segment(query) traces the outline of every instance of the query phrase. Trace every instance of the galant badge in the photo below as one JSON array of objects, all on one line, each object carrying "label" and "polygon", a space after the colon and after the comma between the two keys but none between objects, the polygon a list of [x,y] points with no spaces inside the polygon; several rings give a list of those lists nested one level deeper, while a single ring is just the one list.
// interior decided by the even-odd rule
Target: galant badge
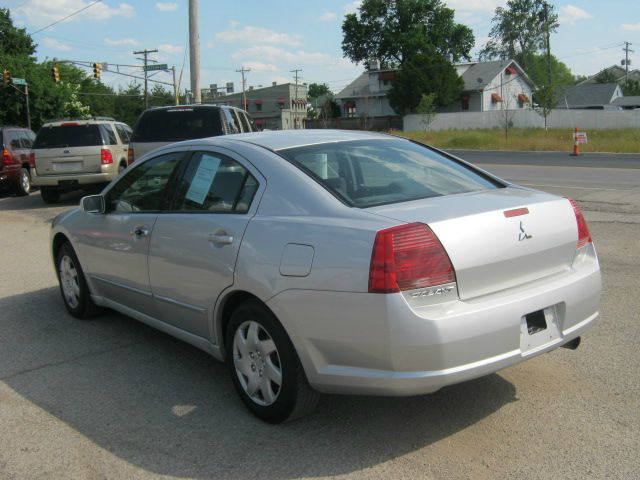
[{"label": "galant badge", "polygon": [[520,225],[520,230],[518,238],[518,242],[519,240],[520,242],[532,238],[532,235],[527,234],[524,228],[523,223],[521,220]]}]

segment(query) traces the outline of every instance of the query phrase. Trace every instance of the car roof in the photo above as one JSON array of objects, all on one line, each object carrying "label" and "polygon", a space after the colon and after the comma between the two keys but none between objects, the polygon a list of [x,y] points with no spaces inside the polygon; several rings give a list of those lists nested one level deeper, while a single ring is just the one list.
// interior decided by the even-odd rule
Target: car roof
[{"label": "car roof", "polygon": [[268,131],[228,135],[219,137],[214,137],[184,142],[184,145],[195,144],[202,145],[203,142],[217,145],[228,142],[239,142],[248,143],[261,146],[270,150],[276,151],[296,147],[308,146],[318,144],[360,140],[370,140],[396,138],[389,135],[371,132],[321,129],[313,130],[292,130]]}]

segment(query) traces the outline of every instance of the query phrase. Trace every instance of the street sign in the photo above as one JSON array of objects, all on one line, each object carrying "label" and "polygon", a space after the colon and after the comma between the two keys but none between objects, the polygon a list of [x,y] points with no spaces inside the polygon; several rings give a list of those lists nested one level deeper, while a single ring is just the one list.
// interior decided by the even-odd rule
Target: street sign
[{"label": "street sign", "polygon": [[27,85],[27,83],[25,79],[21,78],[12,77],[12,83],[15,85]]},{"label": "street sign", "polygon": [[153,64],[145,66],[144,65],[143,70],[146,71],[168,70],[168,65],[166,64]]},{"label": "street sign", "polygon": [[578,144],[587,144],[587,132],[575,132],[573,135],[574,140],[577,140]]}]

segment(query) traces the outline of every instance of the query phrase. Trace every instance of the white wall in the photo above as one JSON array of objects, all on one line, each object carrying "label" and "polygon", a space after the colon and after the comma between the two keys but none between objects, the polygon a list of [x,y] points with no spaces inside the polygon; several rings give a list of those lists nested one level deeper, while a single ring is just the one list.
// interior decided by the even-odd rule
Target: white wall
[{"label": "white wall", "polygon": [[[548,117],[548,128],[568,128],[572,129],[578,126],[581,130],[598,129],[640,128],[640,109],[636,110],[614,111],[592,110],[553,110]],[[497,110],[490,112],[476,112],[442,113],[437,114],[429,129],[433,130],[456,130],[504,128],[505,120],[505,112]],[[544,128],[544,118],[532,109],[507,111],[507,116],[514,128]],[[403,131],[415,131],[424,130],[422,115],[406,115],[403,120]]]},{"label": "white wall", "polygon": [[[517,99],[519,94],[524,93],[530,100],[532,97],[531,87],[518,74],[508,75],[504,74],[495,77],[486,87],[484,93],[484,99],[483,111],[487,111],[519,109]],[[491,102],[491,93],[496,93],[501,96],[503,101],[498,103]],[[529,108],[526,104],[523,108]]]}]

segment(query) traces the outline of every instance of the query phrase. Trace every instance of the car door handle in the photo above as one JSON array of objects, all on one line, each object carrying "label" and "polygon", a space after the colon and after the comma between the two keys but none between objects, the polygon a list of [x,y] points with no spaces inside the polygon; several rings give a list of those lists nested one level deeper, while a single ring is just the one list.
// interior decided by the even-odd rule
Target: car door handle
[{"label": "car door handle", "polygon": [[146,227],[142,226],[135,226],[131,233],[133,236],[141,238],[142,237],[146,237],[149,235],[149,231]]},{"label": "car door handle", "polygon": [[208,241],[215,245],[225,245],[232,244],[234,239],[233,235],[228,235],[227,232],[221,231],[219,232],[213,233],[208,236]]}]

